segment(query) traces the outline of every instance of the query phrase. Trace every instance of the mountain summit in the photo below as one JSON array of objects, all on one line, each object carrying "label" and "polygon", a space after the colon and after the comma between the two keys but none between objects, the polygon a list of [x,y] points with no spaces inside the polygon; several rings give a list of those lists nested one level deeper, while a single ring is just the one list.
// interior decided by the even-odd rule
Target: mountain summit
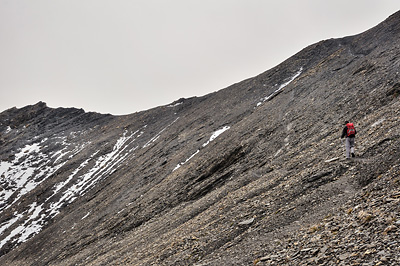
[{"label": "mountain summit", "polygon": [[[263,73],[206,96],[178,100],[172,104],[125,116],[104,115],[73,108],[50,108],[42,102],[19,109],[13,108],[0,113],[0,265],[331,265],[400,265],[399,249],[400,153],[400,11],[378,25],[361,34],[344,38],[325,40],[309,46],[277,66]],[[355,159],[346,159],[340,136],[346,119],[352,121],[357,129]]]}]

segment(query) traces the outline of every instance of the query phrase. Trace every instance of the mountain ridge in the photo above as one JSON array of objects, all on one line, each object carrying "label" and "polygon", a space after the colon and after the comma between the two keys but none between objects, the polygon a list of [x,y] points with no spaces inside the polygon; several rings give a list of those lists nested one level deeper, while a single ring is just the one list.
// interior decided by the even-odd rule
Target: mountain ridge
[{"label": "mountain ridge", "polygon": [[[329,39],[310,45],[270,70],[205,96],[177,100],[171,104],[124,116],[117,116],[89,113],[73,108],[49,108],[43,102],[20,109],[13,108],[0,113],[1,174],[0,263],[8,265],[275,265],[332,265],[356,263],[384,263],[394,265],[400,261],[393,251],[393,243],[398,236],[398,219],[397,194],[399,182],[399,96],[400,36],[400,11],[375,27],[360,34],[339,39]],[[343,122],[347,119],[354,121],[357,129],[356,160],[343,159],[343,144],[338,140]],[[361,231],[363,235],[344,229],[349,224]],[[378,201],[384,191],[390,200]],[[357,235],[365,242],[355,245]]]}]

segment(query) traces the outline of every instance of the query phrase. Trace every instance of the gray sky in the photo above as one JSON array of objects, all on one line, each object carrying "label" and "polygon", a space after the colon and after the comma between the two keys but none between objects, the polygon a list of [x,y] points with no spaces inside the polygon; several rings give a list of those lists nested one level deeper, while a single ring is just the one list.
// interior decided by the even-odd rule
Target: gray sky
[{"label": "gray sky", "polygon": [[170,103],[182,97],[200,96],[219,90],[242,80],[259,74],[275,66],[307,46],[324,39],[343,37],[360,33],[376,25],[400,9],[399,0],[246,0],[0,0],[0,111],[16,106],[21,107],[44,100],[50,107],[75,107],[102,113],[127,114]]}]

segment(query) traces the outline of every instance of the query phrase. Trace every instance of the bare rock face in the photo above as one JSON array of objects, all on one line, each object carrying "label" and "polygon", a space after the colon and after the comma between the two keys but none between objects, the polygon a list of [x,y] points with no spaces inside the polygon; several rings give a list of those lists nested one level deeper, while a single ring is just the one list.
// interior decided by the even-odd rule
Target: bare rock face
[{"label": "bare rock face", "polygon": [[[104,115],[71,108],[49,108],[42,102],[19,109],[13,108],[0,113],[0,265],[309,265],[399,265],[399,255],[400,113],[399,91],[400,85],[400,13],[398,12],[379,25],[361,34],[340,39],[330,39],[309,46],[273,69],[206,96],[178,100],[172,104],[125,116]],[[345,119],[352,121],[357,129],[355,159],[345,159],[340,135]]]}]

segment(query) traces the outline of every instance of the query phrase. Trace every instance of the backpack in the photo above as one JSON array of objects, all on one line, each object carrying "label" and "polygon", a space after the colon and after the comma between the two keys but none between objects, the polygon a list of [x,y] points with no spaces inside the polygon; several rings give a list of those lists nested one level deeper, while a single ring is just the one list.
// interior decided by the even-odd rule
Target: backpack
[{"label": "backpack", "polygon": [[350,137],[354,137],[355,135],[355,128],[353,123],[348,123],[347,125],[346,123],[347,131],[347,136]]}]

